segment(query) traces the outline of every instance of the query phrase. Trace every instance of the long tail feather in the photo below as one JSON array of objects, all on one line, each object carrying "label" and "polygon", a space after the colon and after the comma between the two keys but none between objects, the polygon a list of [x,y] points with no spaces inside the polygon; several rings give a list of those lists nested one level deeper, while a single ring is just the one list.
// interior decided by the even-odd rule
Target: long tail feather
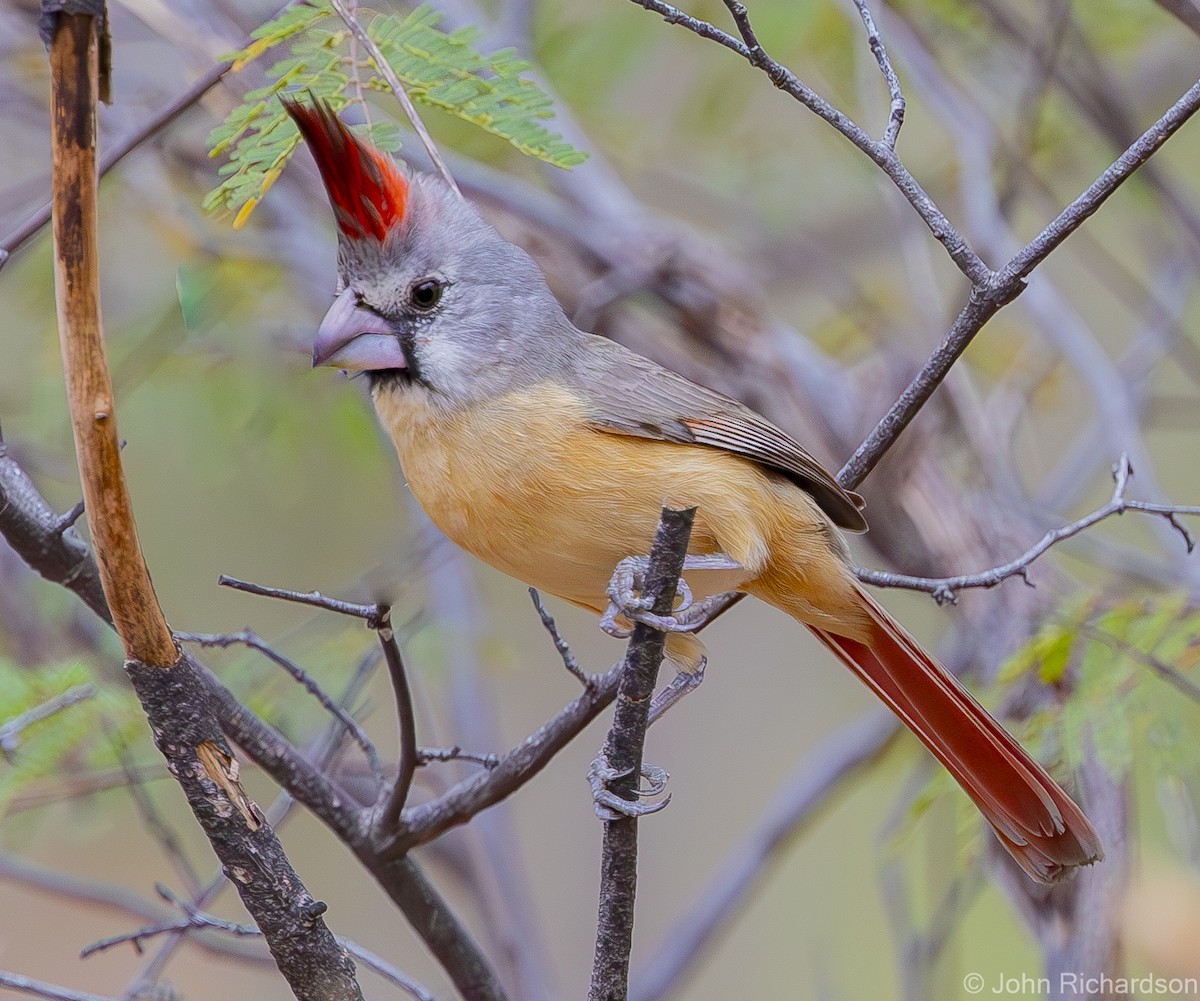
[{"label": "long tail feather", "polygon": [[955,777],[989,822],[1002,844],[1031,877],[1043,883],[1053,882],[1072,868],[1101,860],[1103,856],[1099,838],[1082,812],[1064,791],[976,701],[947,670],[931,658],[899,624],[867,594],[860,592],[864,607],[873,622],[871,643],[867,644],[809,626],[818,638],[876,692]]}]

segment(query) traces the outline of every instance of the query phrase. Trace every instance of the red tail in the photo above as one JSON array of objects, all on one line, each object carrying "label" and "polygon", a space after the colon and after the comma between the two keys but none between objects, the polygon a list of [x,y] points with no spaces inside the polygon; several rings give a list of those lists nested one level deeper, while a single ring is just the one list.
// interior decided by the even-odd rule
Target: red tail
[{"label": "red tail", "polygon": [[1103,856],[1098,837],[1081,810],[1059,786],[977,702],[947,670],[932,659],[900,625],[864,592],[862,600],[874,623],[874,636],[870,646],[814,627],[812,631],[880,697],[947,768],[979,808],[1006,849],[1034,880],[1052,883],[1072,867],[1098,862]]}]

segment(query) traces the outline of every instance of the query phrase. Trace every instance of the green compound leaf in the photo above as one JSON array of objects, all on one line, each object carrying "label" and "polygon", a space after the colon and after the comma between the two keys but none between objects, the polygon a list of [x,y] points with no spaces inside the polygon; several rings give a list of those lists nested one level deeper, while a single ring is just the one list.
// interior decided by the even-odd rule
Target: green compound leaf
[{"label": "green compound leaf", "polygon": [[[210,157],[229,156],[219,171],[222,181],[203,201],[206,212],[232,214],[235,228],[242,225],[278,178],[302,140],[277,98],[281,92],[299,93],[327,101],[337,112],[360,97],[358,88],[387,92],[388,86],[372,65],[353,64],[349,55],[351,36],[323,0],[295,5],[254,32],[251,44],[230,56],[236,70],[286,43],[289,54],[265,71],[271,83],[246,95],[245,99],[209,137]],[[367,29],[414,102],[438,108],[509,141],[517,150],[565,169],[582,162],[587,157],[541,123],[554,115],[550,99],[538,86],[520,75],[531,67],[508,49],[484,56],[474,48],[480,33],[472,27],[446,33],[436,28],[441,14],[422,6],[405,17],[377,14]],[[370,126],[365,132],[376,146],[391,153],[399,148],[399,131],[390,122]]]}]

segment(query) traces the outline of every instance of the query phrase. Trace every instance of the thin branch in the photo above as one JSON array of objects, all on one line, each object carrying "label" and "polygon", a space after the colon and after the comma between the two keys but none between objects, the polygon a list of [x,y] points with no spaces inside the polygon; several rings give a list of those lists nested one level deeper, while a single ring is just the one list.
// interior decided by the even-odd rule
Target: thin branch
[{"label": "thin branch", "polygon": [[529,593],[544,627],[549,634],[568,672],[574,677],[586,688],[593,684],[593,679],[580,666],[569,645],[559,632],[555,621],[545,606],[537,589],[530,586]]},{"label": "thin branch", "polygon": [[76,991],[5,971],[0,971],[0,986],[6,987],[18,992],[55,1001],[115,1001],[110,997]]},{"label": "thin branch", "polygon": [[[157,111],[138,129],[113,143],[100,159],[98,173],[101,178],[126,156],[173,122],[196,103],[223,78],[232,66],[231,62],[222,62],[212,67],[181,95]],[[0,244],[0,269],[12,255],[51,221],[52,205],[48,202]]]},{"label": "thin branch", "polygon": [[[163,934],[207,930],[215,931],[238,938],[262,938],[262,932],[255,926],[231,921],[213,916],[174,895],[167,888],[158,885],[159,894],[184,912],[184,917],[147,926],[137,930],[99,940],[83,949],[80,956],[85,958],[123,944],[132,944],[138,952],[142,952],[142,943]],[[347,938],[337,935],[338,944],[377,973],[419,1001],[436,1001],[435,997],[421,985],[373,953]]]},{"label": "thin branch", "polygon": [[1169,664],[1129,642],[1104,630],[1085,623],[1079,626],[1079,631],[1093,639],[1104,643],[1111,648],[1136,660],[1192,701],[1200,703],[1200,685]]},{"label": "thin branch", "polygon": [[382,790],[373,821],[373,837],[377,844],[386,844],[399,825],[402,812],[406,803],[420,758],[416,740],[414,706],[406,672],[392,626],[389,609],[374,624],[387,664],[396,704],[400,750],[396,776],[390,788]]},{"label": "thin branch", "polygon": [[109,739],[127,779],[125,786],[141,815],[144,827],[151,836],[159,845],[190,893],[194,895],[201,891],[200,880],[175,831],[160,812],[137,776],[130,758],[128,748],[119,734],[110,726],[105,726]]},{"label": "thin branch", "polygon": [[471,752],[456,745],[448,748],[419,748],[417,752],[418,758],[418,765],[422,766],[432,763],[441,763],[461,760],[478,764],[491,771],[500,765],[501,759],[500,755],[493,753]]},{"label": "thin branch", "polygon": [[[143,896],[124,887],[47,869],[14,855],[0,852],[0,879],[30,888],[40,893],[47,893],[86,906],[118,911],[144,921],[155,922],[164,920],[169,916],[165,910],[147,901]],[[206,934],[196,939],[195,945],[209,954],[267,966],[273,969],[275,964],[268,954],[256,948],[252,951],[239,943],[234,943]]]},{"label": "thin branch", "polygon": [[317,607],[366,620],[368,624],[380,618],[387,611],[386,606],[379,604],[364,604],[345,601],[328,597],[317,591],[301,592],[287,589],[264,586],[222,574],[218,579],[219,585],[252,594],[274,598]]},{"label": "thin branch", "polygon": [[23,731],[32,725],[53,716],[74,705],[92,698],[96,692],[95,686],[88,682],[71,688],[19,714],[0,726],[0,754],[11,760],[14,753],[18,749]]},{"label": "thin branch", "polygon": [[1179,520],[1178,516],[1200,516],[1200,506],[1159,504],[1127,499],[1124,494],[1133,471],[1127,455],[1122,455],[1114,467],[1115,488],[1110,501],[1082,518],[1048,532],[1033,546],[1011,562],[977,573],[941,578],[920,577],[861,568],[854,569],[858,579],[873,586],[921,591],[930,594],[939,605],[956,603],[958,590],[970,588],[990,589],[1012,577],[1021,577],[1029,587],[1033,585],[1028,576],[1028,568],[1053,546],[1082,532],[1105,519],[1132,511],[1164,518],[1182,537],[1189,553],[1195,548],[1195,539]]},{"label": "thin branch", "polygon": [[1022,292],[1025,277],[1100,207],[1103,202],[1200,108],[1200,82],[1196,83],[1079,197],[979,289],[975,289],[951,329],[920,372],[838,474],[838,482],[851,489],[859,485],[913,419],[978,332],[998,310]]},{"label": "thin branch", "polygon": [[[628,996],[628,975],[632,941],[637,882],[638,817],[615,814],[604,822],[601,862],[599,913],[594,957],[588,1001],[624,1001]],[[613,776],[606,784],[609,791],[624,801],[637,802],[643,767],[643,753],[650,703],[665,650],[666,634],[640,622],[636,625],[625,657],[613,721],[602,754]],[[651,613],[661,616],[671,613],[697,509],[675,510],[664,507],[650,554],[644,594],[653,601]]]},{"label": "thin branch", "polygon": [[437,171],[458,197],[462,199],[462,194],[434,142],[427,130],[405,88],[377,45],[350,10],[339,0],[329,0],[332,7],[359,43],[367,50],[380,73],[388,83],[421,141]]},{"label": "thin branch", "polygon": [[996,275],[995,284],[1002,288],[1025,277],[1103,204],[1111,194],[1141,166],[1200,109],[1200,81],[1196,82],[1166,113],[1127,148],[1125,152],[1067,207],[1032,241],[1012,258]]},{"label": "thin branch", "polygon": [[888,89],[890,101],[889,121],[882,141],[889,149],[894,149],[904,120],[906,104],[897,75],[888,56],[880,34],[865,0],[853,0],[867,33],[869,46],[880,68]]},{"label": "thin branch", "polygon": [[311,675],[292,660],[277,651],[251,629],[247,628],[235,633],[217,634],[204,634],[177,632],[175,637],[184,642],[192,642],[204,647],[226,648],[236,644],[242,644],[260,653],[284,670],[319,702],[322,707],[345,727],[362,750],[378,783],[382,786],[384,782],[384,771],[376,748],[363,728],[346,709],[325,692]]},{"label": "thin branch", "polygon": [[477,773],[458,783],[440,797],[404,810],[393,843],[382,853],[389,857],[405,853],[413,847],[430,842],[452,827],[467,823],[476,814],[508,797],[534,778],[552,759],[614,700],[623,665],[618,664],[609,671],[593,678],[594,684],[515,748],[501,756],[496,766],[489,771]]},{"label": "thin branch", "polygon": [[984,286],[992,279],[992,272],[899,160],[894,151],[886,142],[874,140],[865,130],[806,85],[790,70],[767,55],[757,40],[743,5],[727,1],[742,36],[740,40],[707,22],[689,15],[662,0],[632,0],[638,5],[661,16],[669,23],[684,27],[696,34],[730,49],[764,72],[775,86],[794,98],[833,127],[881,168],[899,189],[973,286]]}]

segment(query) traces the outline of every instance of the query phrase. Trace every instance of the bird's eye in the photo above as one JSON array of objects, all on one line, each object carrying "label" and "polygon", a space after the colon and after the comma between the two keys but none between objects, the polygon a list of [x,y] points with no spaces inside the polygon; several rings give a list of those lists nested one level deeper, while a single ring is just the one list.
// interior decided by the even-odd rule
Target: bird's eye
[{"label": "bird's eye", "polygon": [[428,312],[437,306],[441,298],[446,285],[445,281],[435,278],[424,278],[415,282],[410,286],[408,294],[410,305],[421,312]]}]

